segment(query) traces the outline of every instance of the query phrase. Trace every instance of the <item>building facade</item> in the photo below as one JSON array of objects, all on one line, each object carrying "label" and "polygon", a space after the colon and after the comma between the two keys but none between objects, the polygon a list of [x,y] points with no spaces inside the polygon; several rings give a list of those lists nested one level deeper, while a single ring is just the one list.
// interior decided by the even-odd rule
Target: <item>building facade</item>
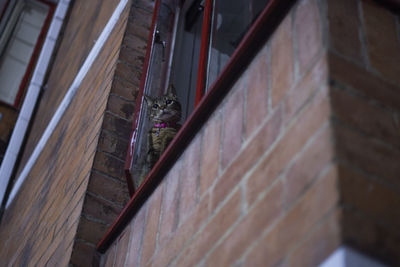
[{"label": "building facade", "polygon": [[[23,148],[19,153],[4,200],[0,229],[0,257],[6,266],[348,266],[396,266],[400,264],[399,204],[400,76],[400,25],[397,1],[348,0],[246,1],[254,11],[245,24],[234,24],[231,17],[245,18],[230,12],[235,6],[220,6],[214,1],[185,1],[115,0],[77,1],[55,2],[56,7],[68,3],[68,8],[50,65],[44,76],[43,88]],[[192,80],[185,81],[189,75],[197,78],[188,96],[186,120],[175,139],[142,184],[137,184],[132,166],[135,162],[133,150],[138,149],[142,95],[151,84],[182,84],[183,88],[191,88]],[[218,30],[230,37],[232,27],[244,33],[230,45],[218,43]],[[186,54],[185,38],[191,37],[191,60]],[[185,74],[185,61],[195,71]],[[184,90],[177,85],[181,102]]]}]

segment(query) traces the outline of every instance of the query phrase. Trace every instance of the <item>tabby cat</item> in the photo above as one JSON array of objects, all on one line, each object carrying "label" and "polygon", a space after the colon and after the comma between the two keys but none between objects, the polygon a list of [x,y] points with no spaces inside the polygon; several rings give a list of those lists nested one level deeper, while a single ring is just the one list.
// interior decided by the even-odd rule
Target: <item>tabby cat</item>
[{"label": "tabby cat", "polygon": [[181,118],[181,106],[177,98],[173,84],[168,88],[169,93],[160,97],[155,98],[145,95],[144,98],[147,104],[149,110],[151,122],[153,125],[147,135],[147,141],[148,149],[146,158],[139,181],[139,186],[158,160],[161,155],[175,136],[180,127],[178,123]]}]

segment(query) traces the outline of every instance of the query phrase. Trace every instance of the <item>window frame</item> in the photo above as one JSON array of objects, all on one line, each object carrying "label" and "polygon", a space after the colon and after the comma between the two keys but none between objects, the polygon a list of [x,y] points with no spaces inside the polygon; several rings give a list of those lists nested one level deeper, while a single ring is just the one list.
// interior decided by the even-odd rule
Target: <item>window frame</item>
[{"label": "window frame", "polygon": [[[18,88],[18,91],[13,104],[8,103],[0,99],[0,104],[6,106],[10,107],[14,109],[18,109],[20,105],[27,86],[29,82],[34,69],[35,64],[38,58],[46,36],[46,34],[50,26],[51,21],[55,11],[56,4],[45,0],[32,0],[46,5],[49,7],[48,12],[36,42],[32,53],[26,68],[26,70],[22,78]],[[2,20],[9,7],[10,0],[5,4],[4,9],[1,14],[0,21]],[[8,37],[7,35],[7,42],[12,35],[12,31]],[[0,51],[0,55],[6,47],[6,44],[3,49]],[[20,13],[15,16],[19,17]],[[6,28],[8,23],[6,23],[5,28]],[[10,16],[14,16],[11,13]]]},{"label": "window frame", "polygon": [[[104,253],[140,209],[162,181],[164,177],[198,132],[232,88],[234,84],[252,61],[254,57],[270,37],[297,0],[271,0],[263,10],[239,44],[235,51],[231,56],[228,62],[204,95],[195,109],[178,132],[176,136],[137,190],[133,192],[129,201],[102,239],[97,245],[96,249],[101,253]],[[144,70],[148,67],[148,62],[149,52],[146,56]],[[139,92],[137,103],[140,103],[143,92]],[[152,31],[149,38],[149,46],[153,37]],[[146,74],[143,72],[142,77],[141,85]],[[154,30],[154,15],[151,29]]]}]

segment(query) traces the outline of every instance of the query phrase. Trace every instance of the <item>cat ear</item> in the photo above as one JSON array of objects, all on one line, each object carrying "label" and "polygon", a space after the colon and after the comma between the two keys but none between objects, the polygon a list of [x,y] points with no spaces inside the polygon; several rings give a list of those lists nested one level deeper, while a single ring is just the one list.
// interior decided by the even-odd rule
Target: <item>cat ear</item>
[{"label": "cat ear", "polygon": [[153,104],[154,100],[153,98],[147,95],[144,95],[144,98],[148,106],[151,106]]},{"label": "cat ear", "polygon": [[169,85],[167,92],[168,94],[168,96],[173,97],[177,96],[176,95],[176,90],[172,83]]}]

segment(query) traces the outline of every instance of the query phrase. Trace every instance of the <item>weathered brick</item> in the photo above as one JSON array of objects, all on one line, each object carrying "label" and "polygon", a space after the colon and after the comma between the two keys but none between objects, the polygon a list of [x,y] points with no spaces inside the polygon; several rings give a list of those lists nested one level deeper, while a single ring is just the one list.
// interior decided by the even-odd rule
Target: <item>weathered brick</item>
[{"label": "weathered brick", "polygon": [[383,184],[376,180],[365,176],[361,173],[344,166],[340,166],[339,171],[340,180],[341,202],[347,207],[351,207],[361,212],[372,219],[378,221],[383,222],[388,226],[396,228],[400,221],[400,211],[392,208],[400,204],[400,194],[394,189],[387,185]]},{"label": "weathered brick", "polygon": [[395,16],[387,9],[372,1],[365,0],[361,2],[363,18],[365,23],[366,40],[368,45],[368,54],[371,65],[388,79],[398,83],[400,79],[399,75],[400,69],[398,62],[400,62],[400,41],[398,37],[398,30],[396,26]]},{"label": "weathered brick", "polygon": [[363,62],[361,41],[359,31],[361,26],[358,7],[358,1],[352,0],[328,0],[328,12],[329,28],[330,44],[334,50],[361,63]]},{"label": "weathered brick", "polygon": [[250,211],[230,233],[223,241],[213,252],[207,260],[207,266],[231,266],[235,261],[241,257],[255,239],[278,218],[283,211],[283,184],[279,182],[270,189],[270,190]]},{"label": "weathered brick", "polygon": [[389,228],[382,224],[359,212],[355,212],[351,210],[344,209],[343,213],[342,228],[343,242],[370,256],[378,259],[385,263],[388,266],[398,266],[400,263],[400,259],[398,251],[400,251],[400,233],[397,227],[393,228]]},{"label": "weathered brick", "polygon": [[111,132],[115,133],[118,137],[123,139],[124,140],[129,140],[131,128],[132,128],[132,122],[119,117],[115,116],[110,113],[106,112],[104,116],[104,120],[102,128]]},{"label": "weathered brick", "polygon": [[83,208],[83,212],[86,216],[94,218],[103,222],[107,224],[111,224],[117,217],[122,208],[100,198],[87,194],[85,200],[84,206]]},{"label": "weathered brick", "polygon": [[218,114],[209,121],[209,122],[205,128],[203,137],[202,148],[201,160],[200,183],[199,193],[201,197],[209,188],[217,177],[218,173],[220,157],[220,150],[221,128],[221,116]]},{"label": "weathered brick", "polygon": [[400,186],[400,182],[397,175],[400,173],[400,165],[398,164],[400,157],[400,152],[370,137],[368,137],[344,127],[340,124],[336,124],[335,129],[337,156],[338,158],[347,162],[371,174],[376,176],[385,181],[398,188]]},{"label": "weathered brick", "polygon": [[96,154],[93,166],[93,169],[104,173],[115,178],[119,179],[123,181],[124,179],[124,161],[121,160],[111,155],[101,151],[97,151]]},{"label": "weathered brick", "polygon": [[182,253],[176,264],[179,266],[195,266],[205,255],[210,249],[218,240],[230,227],[237,219],[240,215],[240,210],[241,194],[239,189],[227,202],[216,215],[207,225],[196,237],[186,250]]},{"label": "weathered brick", "polygon": [[115,72],[116,77],[120,78],[131,83],[136,84],[140,84],[141,75],[141,71],[140,71],[132,66],[127,64],[127,63],[120,61],[117,65]]},{"label": "weathered brick", "polygon": [[353,89],[369,98],[379,102],[391,108],[400,109],[400,100],[399,87],[391,84],[355,64],[331,53],[329,55],[329,66],[331,78],[336,82],[349,86]]},{"label": "weathered brick", "polygon": [[288,94],[283,101],[284,101],[285,113],[285,122],[289,122],[299,111],[312,97],[315,92],[320,89],[326,86],[327,84],[328,71],[326,58],[322,56],[312,67],[312,69],[306,72],[304,76]]},{"label": "weathered brick", "polygon": [[131,229],[131,241],[129,247],[127,260],[126,262],[127,266],[139,266],[139,258],[142,246],[143,240],[142,242],[143,235],[145,228],[145,223],[147,208],[148,204],[147,206],[146,204],[142,206],[140,210],[135,217],[132,223]]},{"label": "weathered brick", "polygon": [[93,244],[94,245],[98,243],[106,232],[108,230],[108,226],[106,225],[93,220],[88,219],[84,216],[80,217],[80,221],[77,234],[77,238],[82,239],[87,242],[89,242]]},{"label": "weathered brick", "polygon": [[[129,47],[125,46],[123,46],[122,48],[121,46],[120,56],[120,60],[123,62],[130,63],[128,64],[134,68],[135,68],[142,73],[141,68],[142,70],[144,62],[145,56],[145,54]],[[129,80],[130,83],[133,83],[135,84],[139,81],[136,79],[132,80]]]},{"label": "weathered brick", "polygon": [[182,171],[180,175],[181,190],[180,194],[179,205],[180,210],[179,215],[180,220],[183,220],[190,212],[194,206],[197,202],[198,198],[198,183],[200,168],[199,164],[201,155],[200,154],[201,137],[199,134],[192,142],[186,150],[184,156],[182,167]]},{"label": "weathered brick", "polygon": [[326,165],[334,159],[334,153],[332,139],[333,134],[328,124],[323,128],[312,138],[314,138],[305,151],[295,160],[293,164],[288,170],[286,175],[285,184],[286,203],[289,204],[294,202],[307,188],[317,177]]},{"label": "weathered brick", "polygon": [[116,77],[115,77],[112,84],[111,93],[118,95],[132,101],[135,101],[138,93],[139,87],[139,85],[136,85],[127,81],[125,81]]},{"label": "weathered brick", "polygon": [[331,169],[312,186],[298,203],[290,209],[286,215],[257,243],[246,257],[245,262],[245,266],[274,266],[293,248],[323,219],[338,203],[339,199],[337,188],[337,173],[335,167],[331,167]]},{"label": "weathered brick", "polygon": [[126,154],[127,152],[128,142],[119,138],[115,135],[112,133],[103,130],[101,133],[97,146],[98,149],[105,152],[112,154],[112,155],[117,157],[122,160],[125,160]]},{"label": "weathered brick", "polygon": [[257,55],[255,59],[250,66],[246,73],[245,73],[247,81],[247,92],[245,132],[247,138],[260,126],[262,121],[264,121],[268,114],[268,103],[269,99],[268,92],[268,79],[269,81],[268,72],[268,59],[269,47],[265,46]]},{"label": "weathered brick", "polygon": [[131,101],[128,101],[118,96],[112,95],[110,95],[108,101],[107,106],[107,110],[112,113],[117,115],[127,120],[132,120],[133,118],[133,114],[135,107],[135,103]]},{"label": "weathered brick", "polygon": [[118,180],[108,177],[100,173],[93,171],[91,175],[87,191],[92,193],[108,200],[122,206],[126,204],[129,199],[129,194],[127,184]]},{"label": "weathered brick", "polygon": [[113,267],[114,265],[115,258],[116,252],[116,245],[114,242],[114,244],[110,246],[110,247],[107,251],[105,255],[104,255],[102,260],[103,262],[102,266],[107,267]]},{"label": "weathered brick", "polygon": [[272,115],[270,119],[265,123],[253,139],[247,145],[218,181],[213,190],[212,208],[215,209],[216,207],[240,181],[249,170],[253,167],[255,163],[270,147],[276,139],[281,130],[282,120],[282,113],[281,109],[277,109]]},{"label": "weathered brick", "polygon": [[75,266],[91,266],[93,257],[95,252],[94,245],[86,243],[86,242],[79,240],[75,240],[74,249],[71,258],[70,264],[72,264]]},{"label": "weathered brick", "polygon": [[239,80],[236,84],[232,90],[233,92],[228,98],[223,111],[223,130],[222,145],[221,164],[221,168],[225,169],[231,161],[236,155],[240,148],[242,143],[243,119],[244,97],[244,84],[243,80]]},{"label": "weathered brick", "polygon": [[341,235],[340,218],[341,214],[341,210],[334,210],[327,216],[329,217],[325,219],[320,223],[322,224],[315,227],[315,228],[308,238],[295,249],[290,255],[288,261],[288,266],[317,266],[330,256],[340,245],[342,240]]},{"label": "weathered brick", "polygon": [[376,105],[372,105],[365,99],[356,96],[342,90],[335,90],[333,87],[331,91],[332,107],[335,114],[340,121],[357,128],[370,135],[377,137],[387,143],[400,147],[400,139],[398,138],[400,129],[396,124],[393,113]]},{"label": "weathered brick", "polygon": [[119,235],[118,240],[117,247],[116,260],[114,266],[117,267],[123,267],[125,266],[125,262],[127,258],[127,255],[129,243],[130,239],[131,229],[130,225],[128,225],[123,232]]},{"label": "weathered brick", "polygon": [[143,239],[143,243],[141,259],[141,265],[145,265],[150,259],[153,255],[155,251],[156,247],[156,239],[158,231],[159,223],[160,212],[161,208],[162,192],[161,187],[158,187],[149,200],[149,205],[146,223],[146,226]]},{"label": "weathered brick", "polygon": [[154,260],[152,263],[153,266],[165,266],[169,264],[178,254],[191,239],[194,234],[199,230],[201,225],[206,221],[210,212],[209,209],[209,203],[210,197],[207,193],[198,204],[194,208],[192,213],[190,217],[182,223],[168,242],[161,248],[154,258]]},{"label": "weathered brick", "polygon": [[286,93],[291,87],[293,82],[294,76],[293,46],[292,37],[292,23],[291,16],[287,16],[277,29],[271,41],[271,91],[272,107],[274,107],[279,103]]},{"label": "weathered brick", "polygon": [[322,49],[321,23],[319,18],[320,16],[318,9],[317,4],[315,0],[308,0],[300,2],[300,3],[295,12],[295,23],[297,48],[297,52],[300,75],[301,75],[308,69],[310,65]]},{"label": "weathered brick", "polygon": [[168,175],[164,178],[163,185],[165,190],[163,195],[162,206],[162,215],[160,224],[159,243],[162,245],[170,236],[175,230],[178,224],[179,208],[179,198],[180,178],[179,180],[181,163],[175,163],[174,167],[169,171]]}]

